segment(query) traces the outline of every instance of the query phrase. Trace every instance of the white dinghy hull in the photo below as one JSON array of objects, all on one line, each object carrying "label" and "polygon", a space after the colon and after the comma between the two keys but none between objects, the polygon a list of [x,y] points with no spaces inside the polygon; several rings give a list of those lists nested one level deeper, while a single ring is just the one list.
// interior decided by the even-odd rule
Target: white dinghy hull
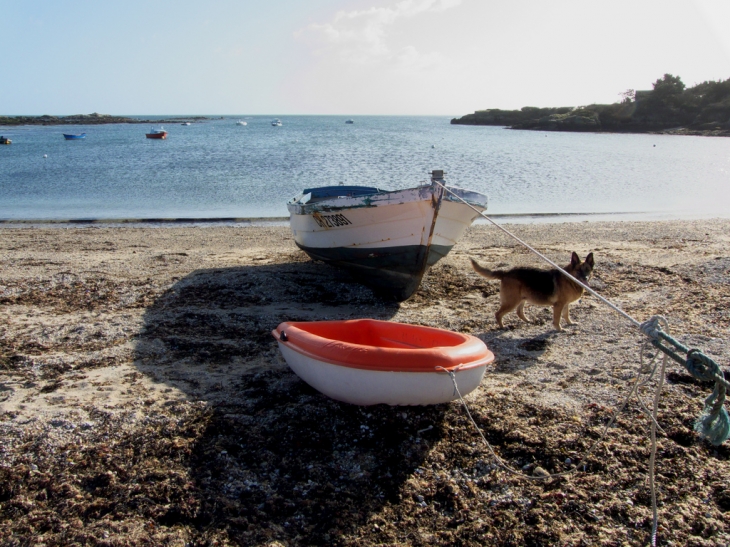
[{"label": "white dinghy hull", "polygon": [[453,372],[461,395],[467,395],[479,386],[487,366],[495,358],[480,339],[472,336],[429,327],[368,319],[343,321],[291,322],[282,323],[272,332],[288,365],[304,381],[322,393],[336,400],[358,405],[386,404],[391,405],[424,405],[446,403],[459,397],[448,371]]}]

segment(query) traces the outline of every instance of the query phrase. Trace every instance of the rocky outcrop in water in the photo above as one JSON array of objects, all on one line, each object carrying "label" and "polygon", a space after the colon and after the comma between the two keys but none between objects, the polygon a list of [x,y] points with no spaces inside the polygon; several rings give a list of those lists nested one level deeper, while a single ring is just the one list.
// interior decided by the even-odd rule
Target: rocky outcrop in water
[{"label": "rocky outcrop in water", "polygon": [[[37,125],[89,125],[112,124],[127,123],[125,124],[150,123],[150,119],[141,119],[105,114],[93,113],[91,114],[80,114],[65,116],[54,116],[50,115],[34,116],[0,116],[0,126]],[[154,120],[154,123],[170,123],[184,121],[200,121],[208,118],[199,116],[191,117],[174,118],[163,120]]]},{"label": "rocky outcrop in water", "polygon": [[50,115],[34,116],[0,116],[0,125],[89,125],[119,123],[142,123],[147,121],[127,117],[104,114],[93,113],[91,114],[81,114],[65,116],[54,116]]}]

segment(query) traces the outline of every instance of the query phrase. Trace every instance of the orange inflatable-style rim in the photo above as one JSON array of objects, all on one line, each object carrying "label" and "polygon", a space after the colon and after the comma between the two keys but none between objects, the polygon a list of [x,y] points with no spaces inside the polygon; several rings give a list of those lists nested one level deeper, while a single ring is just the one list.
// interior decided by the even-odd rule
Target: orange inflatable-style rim
[{"label": "orange inflatable-style rim", "polygon": [[438,366],[448,370],[473,368],[487,365],[494,360],[494,355],[481,340],[473,336],[435,328],[369,319],[340,321],[283,322],[271,333],[280,343],[299,353],[320,361],[347,367],[377,371],[412,372],[435,372]]}]

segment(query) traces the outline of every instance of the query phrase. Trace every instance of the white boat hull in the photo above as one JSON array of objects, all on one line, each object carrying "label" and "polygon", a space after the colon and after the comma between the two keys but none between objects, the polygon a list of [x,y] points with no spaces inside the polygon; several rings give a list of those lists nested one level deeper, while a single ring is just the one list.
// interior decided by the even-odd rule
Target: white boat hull
[{"label": "white boat hull", "polygon": [[335,207],[328,204],[321,204],[317,210],[313,208],[302,214],[291,214],[290,224],[296,243],[311,248],[334,248],[338,247],[361,248],[373,248],[427,244],[429,237],[429,231],[435,212],[432,202],[432,193],[425,189],[415,189],[392,193],[386,199],[374,200],[367,206],[362,206],[360,199],[342,200]]},{"label": "white boat hull", "polygon": [[405,300],[415,292],[426,270],[449,252],[480,212],[486,209],[486,196],[450,187],[446,188],[463,195],[471,202],[471,206],[455,198],[440,185],[433,184],[410,189],[355,197],[337,196],[311,203],[307,202],[305,194],[289,202],[290,224],[296,244],[313,258],[348,268],[377,291],[388,294],[397,300]]},{"label": "white boat hull", "polygon": [[[367,370],[342,366],[318,360],[298,352],[284,342],[279,341],[279,347],[287,363],[294,372],[310,386],[333,399],[357,405],[368,405],[383,404],[408,406],[446,403],[459,398],[450,376],[444,372],[403,372]],[[478,387],[486,370],[486,365],[455,371],[457,384],[462,395],[466,395]]]}]

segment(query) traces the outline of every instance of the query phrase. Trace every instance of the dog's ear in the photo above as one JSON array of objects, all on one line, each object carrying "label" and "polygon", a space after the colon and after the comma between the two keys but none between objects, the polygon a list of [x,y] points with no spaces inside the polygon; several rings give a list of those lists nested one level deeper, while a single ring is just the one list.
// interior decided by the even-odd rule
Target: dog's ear
[{"label": "dog's ear", "polygon": [[581,262],[579,257],[577,253],[573,251],[571,258],[571,267],[575,267],[579,266]]},{"label": "dog's ear", "polygon": [[590,254],[588,254],[585,260],[585,264],[586,262],[592,269],[594,266],[594,259],[592,251]]}]

